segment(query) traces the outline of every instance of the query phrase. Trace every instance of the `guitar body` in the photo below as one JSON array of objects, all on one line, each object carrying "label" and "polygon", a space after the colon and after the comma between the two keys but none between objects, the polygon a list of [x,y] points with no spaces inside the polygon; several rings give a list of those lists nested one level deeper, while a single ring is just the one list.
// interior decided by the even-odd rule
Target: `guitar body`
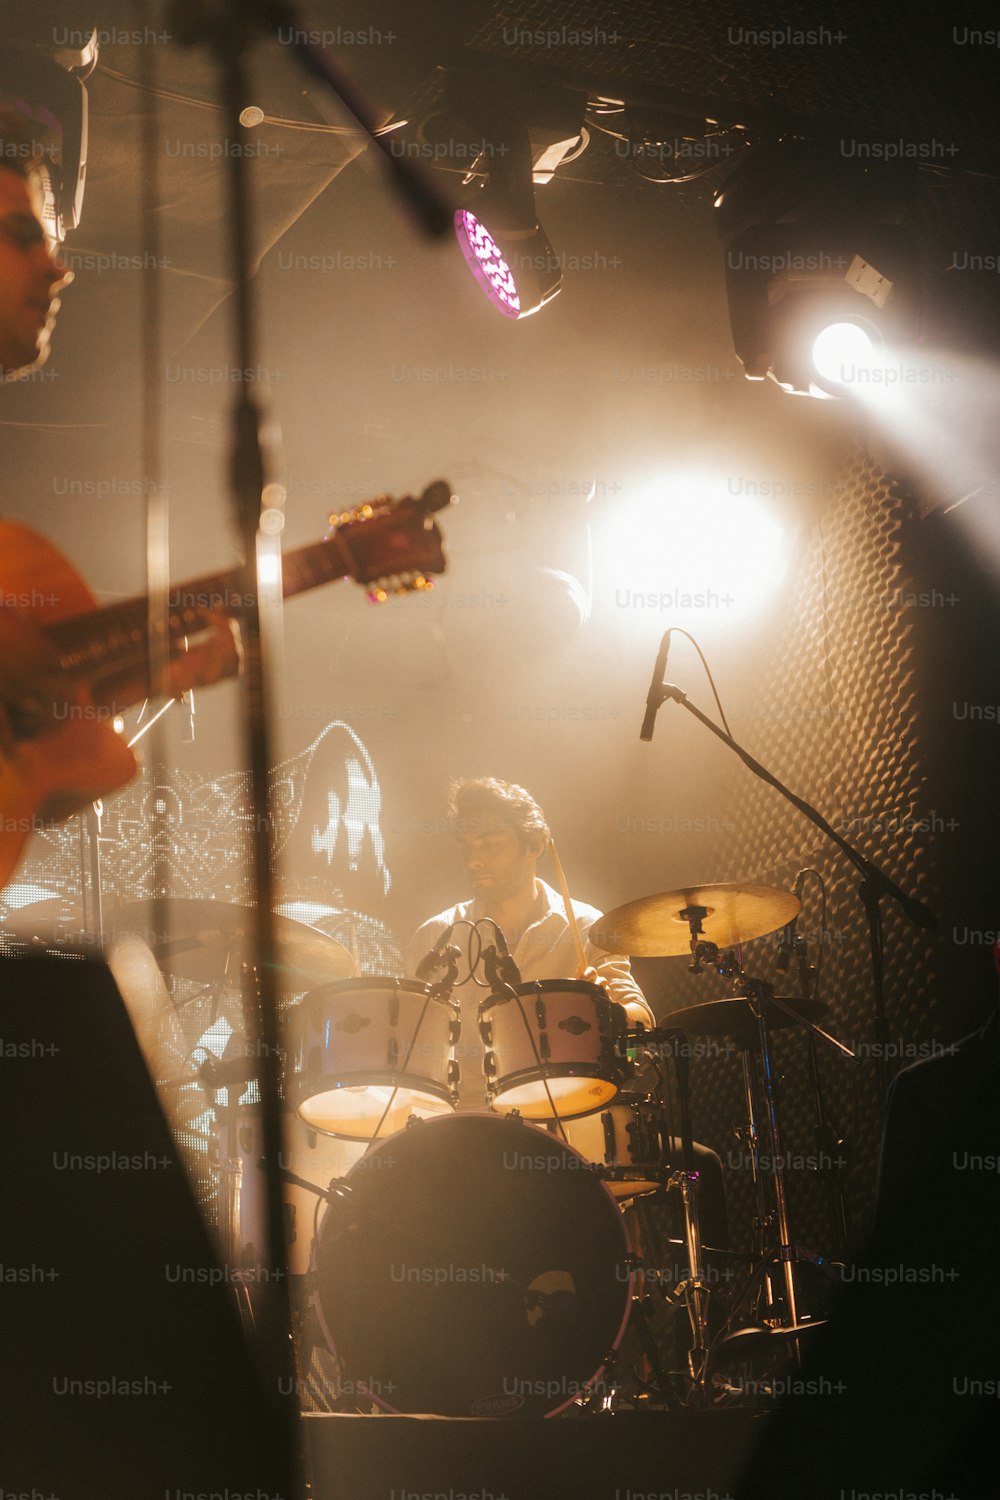
[{"label": "guitar body", "polygon": [[[111,712],[95,706],[85,688],[77,688],[57,705],[55,725],[36,737],[20,738],[0,750],[0,886],[6,884],[30,835],[48,822],[59,821],[127,783],[136,774],[138,762],[114,728]],[[59,551],[31,529],[10,521],[0,521],[0,597],[5,607],[0,614],[11,614],[29,630],[93,611],[96,602],[83,579]],[[7,685],[7,663],[0,664],[0,699]],[[8,658],[17,645],[4,635],[4,653]]]}]

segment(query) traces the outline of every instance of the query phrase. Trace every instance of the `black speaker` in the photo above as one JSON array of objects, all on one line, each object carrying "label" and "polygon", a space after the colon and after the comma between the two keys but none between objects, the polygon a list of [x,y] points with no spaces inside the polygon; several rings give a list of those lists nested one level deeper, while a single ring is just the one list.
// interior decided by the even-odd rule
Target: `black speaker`
[{"label": "black speaker", "polygon": [[165,1500],[206,1493],[276,1497],[291,1494],[289,1431],[278,1391],[259,1379],[245,1345],[226,1268],[219,1264],[195,1203],[114,980],[101,962],[47,957],[0,962],[0,1414],[3,1489],[76,1500]]}]

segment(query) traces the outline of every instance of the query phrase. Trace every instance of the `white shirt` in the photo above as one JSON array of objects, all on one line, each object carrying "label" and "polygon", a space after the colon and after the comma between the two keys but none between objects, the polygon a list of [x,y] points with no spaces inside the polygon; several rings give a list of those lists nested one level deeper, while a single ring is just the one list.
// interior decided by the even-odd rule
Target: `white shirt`
[{"label": "white shirt", "polygon": [[[546,979],[575,978],[579,968],[577,952],[561,896],[544,881],[535,878],[543,902],[541,913],[517,939],[511,954],[524,982]],[[486,1102],[482,1067],[484,1050],[478,1029],[478,1005],[490,992],[470,978],[456,986],[452,996],[460,1003],[461,1035],[454,1052],[461,1071],[458,1110],[483,1110]],[[648,1027],[656,1022],[632,974],[627,956],[609,954],[588,941],[587,932],[602,913],[592,906],[573,900],[571,904],[585,944],[586,962],[608,981],[608,995],[617,1003],[642,1006]],[[438,914],[423,923],[408,943],[404,956],[405,974],[413,976],[419,963],[447,927],[462,920],[476,921],[487,917],[481,902],[470,900]],[[451,940],[463,951],[459,966],[460,979],[469,972],[465,955],[470,929],[459,927]],[[490,945],[492,931],[488,925],[483,930],[483,947]],[[481,966],[477,977],[484,979]]]}]

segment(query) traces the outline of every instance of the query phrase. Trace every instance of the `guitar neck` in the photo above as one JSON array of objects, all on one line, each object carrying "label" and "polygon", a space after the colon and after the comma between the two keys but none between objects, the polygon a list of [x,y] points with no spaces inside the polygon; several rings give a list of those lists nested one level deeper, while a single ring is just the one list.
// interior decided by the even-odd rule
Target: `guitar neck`
[{"label": "guitar neck", "polygon": [[[45,633],[58,652],[60,672],[68,679],[80,683],[130,669],[147,658],[149,642],[149,604],[146,596],[137,597],[45,626]],[[237,568],[203,576],[168,589],[166,617],[156,629],[173,643],[202,630],[210,613],[238,618],[256,603],[252,593],[247,593],[245,570]],[[338,531],[325,540],[290,551],[282,556],[283,598],[287,598],[349,575],[356,576],[351,551]]]}]

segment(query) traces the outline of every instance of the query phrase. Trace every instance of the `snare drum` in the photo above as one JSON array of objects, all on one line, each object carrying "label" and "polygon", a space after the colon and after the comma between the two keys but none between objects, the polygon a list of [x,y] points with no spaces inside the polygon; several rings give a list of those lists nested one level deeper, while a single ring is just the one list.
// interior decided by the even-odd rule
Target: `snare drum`
[{"label": "snare drum", "polygon": [[369,1140],[394,1134],[413,1116],[426,1117],[453,1111],[457,1102],[458,1066],[450,1055],[459,1035],[458,1006],[432,994],[428,985],[400,978],[361,977],[324,986],[312,991],[298,1008],[293,1024],[297,1028],[295,1093],[299,1115],[312,1129],[353,1140]]},{"label": "snare drum", "polygon": [[589,1114],[614,1100],[627,1074],[625,1010],[610,1000],[602,988],[586,981],[550,979],[523,984],[502,995],[492,995],[480,1005],[480,1031],[485,1049],[484,1067],[490,1108],[498,1112],[517,1110],[528,1120],[569,1119]]},{"label": "snare drum", "polygon": [[326,1210],[317,1242],[314,1271],[316,1312],[330,1351],[351,1390],[364,1391],[386,1411],[468,1417],[538,1417],[555,1415],[592,1390],[623,1337],[636,1280],[630,1240],[623,1216],[589,1164],[559,1139],[524,1121],[480,1113],[413,1123],[394,1139],[376,1144],[347,1176],[350,1193]]},{"label": "snare drum", "polygon": [[654,1100],[647,1097],[627,1099],[620,1098],[600,1111],[566,1123],[564,1129],[567,1142],[585,1158],[600,1168],[599,1174],[612,1194],[622,1200],[655,1191],[665,1178],[676,1141],[672,1141],[666,1111]]}]

